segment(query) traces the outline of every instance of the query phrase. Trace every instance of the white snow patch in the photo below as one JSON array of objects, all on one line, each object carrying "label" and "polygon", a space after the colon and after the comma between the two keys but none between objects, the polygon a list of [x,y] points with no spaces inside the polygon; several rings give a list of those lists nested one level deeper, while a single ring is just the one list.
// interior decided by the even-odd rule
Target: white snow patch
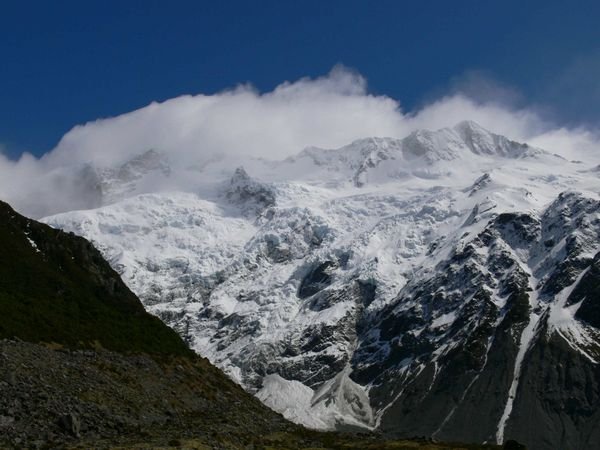
[{"label": "white snow patch", "polygon": [[29,243],[34,250],[39,253],[41,253],[41,251],[38,247],[34,240],[32,239],[27,235],[26,234],[26,238]]},{"label": "white snow patch", "polygon": [[548,335],[555,331],[559,333],[571,347],[579,353],[583,355],[595,365],[599,362],[585,350],[586,346],[594,342],[594,339],[589,335],[584,327],[575,319],[575,315],[585,299],[566,307],[566,303],[571,294],[581,280],[589,272],[590,266],[580,273],[576,280],[569,286],[565,287],[556,297],[555,301],[550,307],[548,318]]},{"label": "white snow patch", "polygon": [[296,380],[287,380],[277,374],[267,375],[263,380],[263,387],[255,394],[263,403],[292,421],[314,429],[333,430],[340,424],[347,424],[371,430],[374,424],[373,414],[370,407],[368,396],[363,388],[349,378],[349,369],[345,369],[332,379],[322,384],[316,391]]},{"label": "white snow patch", "polygon": [[431,324],[431,328],[437,328],[445,326],[453,323],[456,319],[457,315],[456,311],[452,311],[452,312],[447,313],[440,316],[433,320]]}]

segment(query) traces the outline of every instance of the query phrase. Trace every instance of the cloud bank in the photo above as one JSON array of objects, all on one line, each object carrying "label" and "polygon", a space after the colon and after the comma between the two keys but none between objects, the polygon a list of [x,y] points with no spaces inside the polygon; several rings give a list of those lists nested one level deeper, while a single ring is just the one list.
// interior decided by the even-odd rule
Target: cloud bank
[{"label": "cloud bank", "polygon": [[[244,85],[213,95],[182,96],[160,103],[154,103],[133,112],[76,126],[63,137],[55,148],[39,159],[26,154],[17,161],[12,161],[0,154],[0,198],[11,203],[22,212],[38,217],[47,214],[90,206],[90,193],[82,195],[81,185],[86,181],[76,169],[88,164],[98,167],[116,166],[151,148],[167,153],[170,160],[183,166],[198,163],[218,155],[248,156],[272,159],[281,159],[297,153],[307,146],[334,148],[342,146],[356,139],[371,136],[403,137],[416,129],[437,129],[453,125],[462,120],[473,120],[490,130],[516,140],[524,141],[571,158],[580,153],[597,151],[599,140],[594,132],[586,129],[560,128],[544,121],[533,109],[512,107],[505,101],[506,89],[494,90],[479,78],[462,82],[463,89],[456,89],[413,112],[404,112],[398,100],[386,96],[370,94],[362,75],[338,65],[326,76],[283,83],[270,92],[259,93],[252,86]],[[476,100],[468,94],[468,90],[485,93],[485,98]]]}]

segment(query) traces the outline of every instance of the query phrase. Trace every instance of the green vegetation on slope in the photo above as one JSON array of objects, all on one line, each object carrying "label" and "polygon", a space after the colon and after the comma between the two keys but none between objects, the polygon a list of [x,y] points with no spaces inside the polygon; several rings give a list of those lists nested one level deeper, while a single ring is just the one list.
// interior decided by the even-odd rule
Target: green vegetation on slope
[{"label": "green vegetation on slope", "polygon": [[6,203],[0,202],[0,337],[17,337],[30,342],[54,342],[70,347],[90,347],[99,346],[121,352],[145,352],[153,354],[166,354],[181,355],[191,353],[176,333],[165,325],[157,318],[147,313],[135,295],[127,288],[118,275],[87,240],[69,233],[65,233],[19,215]]}]

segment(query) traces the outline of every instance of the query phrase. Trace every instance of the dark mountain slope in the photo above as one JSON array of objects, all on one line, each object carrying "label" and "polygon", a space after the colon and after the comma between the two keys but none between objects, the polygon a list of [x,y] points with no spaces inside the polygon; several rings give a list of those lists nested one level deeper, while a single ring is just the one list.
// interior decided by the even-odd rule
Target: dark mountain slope
[{"label": "dark mountain slope", "polygon": [[110,350],[183,355],[190,352],[177,334],[167,327],[157,318],[147,313],[137,298],[122,281],[119,276],[88,241],[71,233],[66,233],[18,215],[7,203],[0,202],[0,337],[16,337],[33,342],[54,342],[73,347],[86,347],[101,346]]}]

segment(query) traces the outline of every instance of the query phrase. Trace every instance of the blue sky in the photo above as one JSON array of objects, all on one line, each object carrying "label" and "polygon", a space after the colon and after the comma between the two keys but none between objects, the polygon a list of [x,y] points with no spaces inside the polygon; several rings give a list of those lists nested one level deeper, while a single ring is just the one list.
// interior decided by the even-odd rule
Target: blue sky
[{"label": "blue sky", "polygon": [[0,143],[8,156],[16,157],[25,150],[40,155],[50,150],[72,126],[103,117],[114,116],[183,94],[214,93],[241,83],[250,83],[262,92],[269,91],[284,81],[325,75],[339,62],[357,71],[367,79],[370,92],[398,99],[403,111],[411,111],[446,94],[461,91],[480,101],[493,101],[531,108],[558,124],[595,126],[600,118],[600,2],[516,1],[426,1],[416,2],[384,1],[220,2],[96,1],[4,1],[0,13],[0,101]]}]

